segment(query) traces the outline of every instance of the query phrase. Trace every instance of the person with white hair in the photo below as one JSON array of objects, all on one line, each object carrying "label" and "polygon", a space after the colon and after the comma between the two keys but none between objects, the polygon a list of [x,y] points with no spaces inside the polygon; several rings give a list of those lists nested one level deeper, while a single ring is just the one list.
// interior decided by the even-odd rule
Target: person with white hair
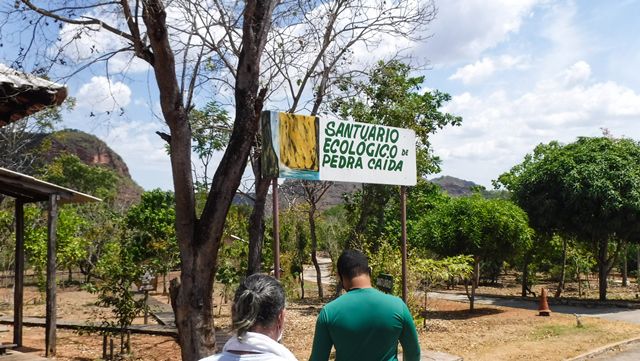
[{"label": "person with white hair", "polygon": [[280,342],[283,334],[285,318],[285,297],[284,290],[280,282],[271,276],[260,274],[255,274],[246,278],[240,285],[236,291],[232,308],[232,326],[236,334],[224,345],[222,353],[210,356],[199,361],[297,361],[296,357],[284,346]]}]

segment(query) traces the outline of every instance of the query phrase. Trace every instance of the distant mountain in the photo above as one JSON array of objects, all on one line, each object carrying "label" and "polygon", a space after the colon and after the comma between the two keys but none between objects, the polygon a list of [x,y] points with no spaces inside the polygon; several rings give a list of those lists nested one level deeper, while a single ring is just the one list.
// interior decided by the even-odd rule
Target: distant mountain
[{"label": "distant mountain", "polygon": [[473,194],[473,187],[478,186],[474,182],[465,180],[450,176],[442,176],[437,178],[431,179],[430,182],[436,184],[442,188],[446,192],[451,196],[467,196]]},{"label": "distant mountain", "polygon": [[[344,195],[356,192],[361,189],[361,183],[335,182],[325,193],[318,204],[318,210],[323,211],[337,205],[344,204]],[[304,193],[304,189],[300,181],[287,179],[279,187],[279,203],[281,208],[287,208],[305,202]],[[270,193],[266,199],[265,213],[270,216],[272,212],[272,197]]]},{"label": "distant mountain", "polygon": [[62,153],[67,153],[76,155],[85,164],[94,166],[97,165],[102,166],[114,171],[118,175],[119,181],[116,202],[120,205],[126,207],[139,201],[143,190],[131,177],[127,166],[123,159],[104,142],[95,136],[81,131],[68,129],[47,134],[38,135],[33,142],[32,147],[38,147],[43,150],[39,152],[41,158],[36,162],[42,165],[50,162]]}]

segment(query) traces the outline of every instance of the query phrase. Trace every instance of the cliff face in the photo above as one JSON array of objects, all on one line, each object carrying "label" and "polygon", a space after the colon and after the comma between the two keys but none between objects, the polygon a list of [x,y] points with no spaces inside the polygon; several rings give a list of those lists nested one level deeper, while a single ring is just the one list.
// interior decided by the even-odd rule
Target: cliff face
[{"label": "cliff face", "polygon": [[59,155],[64,153],[75,154],[84,164],[95,166],[95,165],[102,166],[114,171],[119,176],[118,193],[116,200],[116,204],[126,207],[139,201],[143,190],[131,177],[127,166],[123,159],[104,142],[93,135],[76,130],[63,130],[48,134],[42,134],[36,142],[41,150],[41,163],[47,163],[51,161]]}]

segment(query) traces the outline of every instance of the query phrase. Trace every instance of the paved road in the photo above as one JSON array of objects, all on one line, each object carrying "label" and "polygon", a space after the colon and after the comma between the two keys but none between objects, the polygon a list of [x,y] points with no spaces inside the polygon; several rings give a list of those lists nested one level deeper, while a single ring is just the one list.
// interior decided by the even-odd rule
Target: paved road
[{"label": "paved road", "polygon": [[[551,311],[556,313],[571,314],[576,314],[587,317],[596,317],[611,320],[625,321],[631,323],[640,324],[640,310],[636,309],[629,309],[618,307],[591,307],[560,305],[550,305]],[[529,300],[496,298],[481,296],[476,296],[475,302],[478,304],[486,304],[499,306],[537,310],[538,305],[537,301]],[[455,294],[435,292],[431,292],[427,295],[430,297],[450,300],[464,302],[468,302],[468,298],[463,294]]]},{"label": "paved road", "polygon": [[628,345],[617,348],[601,354],[595,357],[587,359],[590,361],[636,361],[640,360],[640,342],[635,342]]}]

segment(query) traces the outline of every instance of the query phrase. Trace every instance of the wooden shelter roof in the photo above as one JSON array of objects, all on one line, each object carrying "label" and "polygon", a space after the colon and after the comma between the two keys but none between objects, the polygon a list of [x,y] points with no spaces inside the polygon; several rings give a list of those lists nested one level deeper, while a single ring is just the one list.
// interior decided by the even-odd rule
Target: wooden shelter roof
[{"label": "wooden shelter roof", "polygon": [[98,202],[102,199],[51,183],[46,182],[24,174],[15,172],[4,168],[0,168],[0,193],[12,197],[22,200],[24,202],[30,202],[47,201],[50,195],[55,194],[60,197],[59,203],[77,203]]},{"label": "wooden shelter roof", "polygon": [[67,90],[65,86],[28,74],[23,73],[10,68],[0,63],[0,127],[16,121],[22,118],[37,112],[48,106],[56,105],[60,105],[67,96]]}]

